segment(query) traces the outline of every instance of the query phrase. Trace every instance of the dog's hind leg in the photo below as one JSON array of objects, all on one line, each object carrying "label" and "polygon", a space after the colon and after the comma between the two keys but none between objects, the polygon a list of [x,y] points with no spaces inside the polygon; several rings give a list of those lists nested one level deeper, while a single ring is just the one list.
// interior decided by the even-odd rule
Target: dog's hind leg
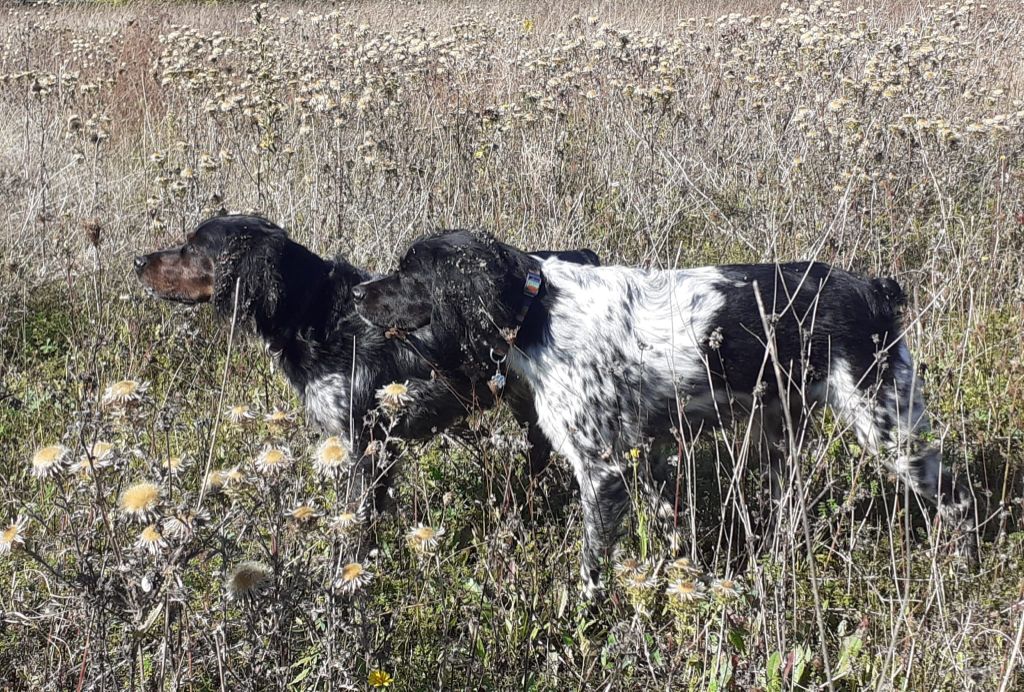
[{"label": "dog's hind leg", "polygon": [[836,362],[829,378],[829,403],[854,430],[861,445],[869,452],[883,457],[890,468],[917,494],[937,506],[942,517],[957,530],[964,532],[965,541],[961,545],[970,560],[976,560],[977,548],[973,511],[973,497],[969,486],[957,477],[944,465],[937,445],[929,439],[930,422],[921,391],[922,383],[916,376],[910,353],[902,339],[880,355],[881,372],[875,376],[876,365],[858,371],[847,363]]}]

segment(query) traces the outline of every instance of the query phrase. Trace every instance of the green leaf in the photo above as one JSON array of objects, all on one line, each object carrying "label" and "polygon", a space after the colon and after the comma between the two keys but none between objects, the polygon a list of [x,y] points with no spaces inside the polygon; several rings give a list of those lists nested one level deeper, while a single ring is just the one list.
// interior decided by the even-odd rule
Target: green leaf
[{"label": "green leaf", "polygon": [[774,651],[769,657],[767,662],[766,669],[765,684],[767,692],[781,692],[782,686],[781,670],[782,670],[783,655],[781,651]]},{"label": "green leaf", "polygon": [[746,653],[745,637],[744,639],[745,632],[740,629],[731,629],[728,634],[728,641],[741,655]]}]

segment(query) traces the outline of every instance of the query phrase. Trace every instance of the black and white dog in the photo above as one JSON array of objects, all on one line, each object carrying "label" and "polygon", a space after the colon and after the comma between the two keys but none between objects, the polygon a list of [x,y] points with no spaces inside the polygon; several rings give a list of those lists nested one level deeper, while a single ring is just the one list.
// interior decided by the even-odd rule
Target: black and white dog
[{"label": "black and white dog", "polygon": [[773,468],[773,494],[779,495],[778,477],[788,437],[817,409],[826,404],[853,429],[863,448],[884,458],[916,493],[932,501],[961,528],[973,526],[971,490],[943,467],[938,449],[924,439],[930,425],[898,316],[905,297],[894,279],[865,279],[819,262],[722,266],[657,272],[618,266],[585,267],[527,254],[483,234],[456,230],[429,236],[412,245],[394,274],[356,287],[358,312],[381,327],[416,329],[429,325],[442,353],[461,355],[444,367],[486,373],[507,355],[508,366],[533,386],[540,425],[557,450],[569,457],[581,489],[585,530],[581,572],[588,594],[600,587],[600,564],[616,540],[636,480],[663,503],[665,474],[652,467],[636,474],[636,451],[663,440],[683,444],[700,431],[736,422],[748,423],[753,443]]},{"label": "black and white dog", "polygon": [[[387,474],[366,451],[371,440],[386,437],[380,420],[367,415],[378,406],[375,392],[393,382],[407,383],[409,397],[394,425],[386,433],[409,440],[425,439],[451,425],[476,407],[491,407],[496,399],[488,388],[465,377],[438,377],[432,360],[441,360],[429,330],[415,336],[415,349],[386,336],[355,314],[352,289],[373,277],[341,257],[327,261],[289,238],[284,230],[261,217],[235,215],[210,218],[189,234],[183,245],[137,257],[134,264],[138,277],[151,292],[162,299],[189,304],[209,302],[222,320],[236,315],[239,325],[250,328],[262,339],[301,398],[309,418],[324,430],[343,439],[355,463],[348,500],[366,511],[387,487]],[[505,398],[519,421],[528,427],[531,470],[542,470],[551,448],[537,425],[530,389],[516,380]],[[554,253],[570,261],[598,263],[596,255],[588,250]]]}]

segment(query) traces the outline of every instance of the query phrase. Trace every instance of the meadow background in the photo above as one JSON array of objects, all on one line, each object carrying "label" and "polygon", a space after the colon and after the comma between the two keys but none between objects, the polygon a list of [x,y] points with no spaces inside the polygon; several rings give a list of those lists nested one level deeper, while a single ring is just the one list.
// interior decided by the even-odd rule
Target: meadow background
[{"label": "meadow background", "polygon": [[[15,689],[530,689],[888,689],[1021,689],[1024,575],[1021,492],[1024,444],[1024,41],[1024,9],[1018,4],[696,2],[607,4],[534,1],[452,3],[371,1],[333,4],[18,4],[0,9],[0,687]],[[896,276],[911,297],[906,321],[945,456],[972,479],[982,518],[982,562],[974,571],[957,564],[941,527],[828,417],[797,453],[804,481],[770,551],[753,554],[734,522],[764,506],[757,479],[732,479],[738,445],[730,432],[686,453],[684,525],[693,566],[673,562],[641,513],[618,555],[606,600],[588,606],[577,593],[580,514],[564,461],[531,484],[518,431],[500,414],[482,416],[461,433],[405,449],[394,511],[368,527],[355,527],[337,506],[338,477],[324,471],[322,442],[259,344],[213,320],[209,310],[170,306],[145,297],[130,269],[133,255],[178,242],[195,223],[220,210],[264,213],[318,252],[384,271],[410,239],[433,227],[481,227],[528,248],[589,246],[607,261],[654,267],[815,258],[866,273]],[[353,531],[370,531],[379,548],[361,556],[352,547]],[[267,447],[288,450],[283,472],[267,472]]]}]

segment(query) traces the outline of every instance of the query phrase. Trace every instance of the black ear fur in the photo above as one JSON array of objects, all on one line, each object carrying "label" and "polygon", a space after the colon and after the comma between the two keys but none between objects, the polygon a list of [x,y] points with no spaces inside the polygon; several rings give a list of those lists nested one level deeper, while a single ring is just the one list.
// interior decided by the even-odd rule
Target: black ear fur
[{"label": "black ear fur", "polygon": [[460,370],[469,374],[480,370],[479,357],[474,353],[473,345],[477,337],[471,331],[464,313],[465,306],[452,291],[455,282],[451,281],[446,272],[435,272],[432,293],[432,310],[429,328],[437,347],[434,355],[436,363],[442,370],[450,372]]},{"label": "black ear fur", "polygon": [[505,331],[513,327],[527,271],[520,254],[486,235],[469,247],[461,247],[436,262],[433,269],[431,330],[439,345],[441,353],[448,354],[454,363],[439,363],[443,369],[452,370],[457,368],[470,375],[490,374],[494,367],[490,357],[491,349],[505,343]]},{"label": "black ear fur", "polygon": [[228,239],[227,244],[217,263],[213,302],[218,315],[229,320],[234,313],[236,289],[239,321],[254,320],[258,329],[273,323],[283,303],[284,283],[282,275],[281,258],[285,245],[289,242],[284,232],[276,233],[247,233],[234,235]]},{"label": "black ear fur", "polygon": [[331,263],[328,279],[332,286],[330,314],[329,324],[341,324],[351,312],[353,298],[352,293],[353,287],[372,278],[369,273],[359,269],[347,261],[342,255],[337,255]]}]

